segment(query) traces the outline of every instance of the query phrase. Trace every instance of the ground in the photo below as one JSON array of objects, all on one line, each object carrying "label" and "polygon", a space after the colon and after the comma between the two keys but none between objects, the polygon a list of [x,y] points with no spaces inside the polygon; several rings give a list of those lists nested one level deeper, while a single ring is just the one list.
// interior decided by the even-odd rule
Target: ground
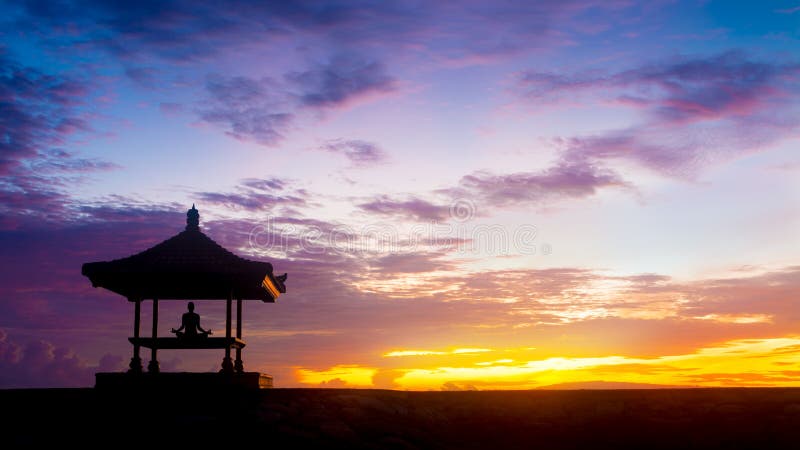
[{"label": "ground", "polygon": [[117,446],[207,448],[221,445],[252,448],[460,448],[614,449],[627,448],[668,449],[743,449],[800,448],[800,388],[734,388],[714,389],[428,392],[328,389],[275,389],[259,391],[211,391],[128,392],[88,389],[0,390],[0,404],[3,408],[4,448],[37,448],[46,445],[74,445],[78,448],[112,448]]}]

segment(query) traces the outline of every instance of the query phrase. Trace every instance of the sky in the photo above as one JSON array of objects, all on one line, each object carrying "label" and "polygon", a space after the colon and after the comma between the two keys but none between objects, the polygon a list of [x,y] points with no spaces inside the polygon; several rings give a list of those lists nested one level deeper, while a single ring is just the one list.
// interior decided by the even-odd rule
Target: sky
[{"label": "sky", "polygon": [[[272,263],[277,274],[288,272],[287,291],[274,305],[247,301],[244,307],[245,368],[272,374],[278,387],[343,387],[427,390],[520,389],[596,381],[679,386],[800,386],[800,2],[575,0],[525,2],[107,1],[4,1],[0,13],[0,387],[92,386],[94,372],[125,370],[131,355],[133,304],[80,276],[82,263],[120,258],[145,250],[183,230],[186,210],[196,204],[204,233],[240,256]],[[161,370],[216,371],[221,361],[217,351],[160,351]],[[224,302],[197,302],[203,325],[224,330]],[[160,334],[179,324],[185,301],[160,302]],[[150,302],[144,302],[143,324],[150,323]]]}]

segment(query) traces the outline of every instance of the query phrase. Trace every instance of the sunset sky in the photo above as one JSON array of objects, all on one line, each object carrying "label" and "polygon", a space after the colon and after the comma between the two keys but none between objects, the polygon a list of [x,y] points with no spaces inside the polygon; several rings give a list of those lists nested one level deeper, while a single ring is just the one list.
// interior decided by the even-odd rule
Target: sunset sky
[{"label": "sunset sky", "polygon": [[[240,256],[272,263],[277,274],[288,272],[287,291],[275,304],[245,303],[245,368],[273,374],[276,386],[371,387],[402,389],[526,389],[556,384],[598,381],[698,386],[800,386],[800,1],[641,1],[260,2],[164,1],[94,1],[4,2],[0,12],[0,386],[92,386],[94,371],[125,370],[131,355],[133,305],[81,276],[81,264],[135,254],[183,230],[186,210],[196,203],[204,233]],[[220,351],[161,351],[161,370],[218,371]],[[224,333],[224,302],[197,302],[204,326]],[[179,324],[187,302],[161,302],[160,334]],[[149,331],[149,302],[144,303],[143,329]]]}]

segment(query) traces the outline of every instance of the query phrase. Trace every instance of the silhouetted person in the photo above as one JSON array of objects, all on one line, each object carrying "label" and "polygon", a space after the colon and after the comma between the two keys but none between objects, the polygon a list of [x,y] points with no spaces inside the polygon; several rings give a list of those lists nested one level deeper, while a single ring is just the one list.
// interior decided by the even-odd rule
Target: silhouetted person
[{"label": "silhouetted person", "polygon": [[211,334],[211,330],[204,330],[200,325],[200,316],[194,312],[194,306],[193,302],[188,302],[188,312],[183,314],[182,319],[182,323],[179,329],[171,329],[171,332],[175,333],[178,338],[187,338],[206,337]]}]

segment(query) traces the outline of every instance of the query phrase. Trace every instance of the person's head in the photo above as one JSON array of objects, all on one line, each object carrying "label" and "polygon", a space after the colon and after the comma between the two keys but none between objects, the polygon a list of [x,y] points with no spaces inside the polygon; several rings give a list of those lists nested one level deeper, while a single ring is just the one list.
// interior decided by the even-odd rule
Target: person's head
[{"label": "person's head", "polygon": [[194,304],[193,302],[189,302],[188,305],[188,310],[191,312],[195,311],[194,310]]}]

